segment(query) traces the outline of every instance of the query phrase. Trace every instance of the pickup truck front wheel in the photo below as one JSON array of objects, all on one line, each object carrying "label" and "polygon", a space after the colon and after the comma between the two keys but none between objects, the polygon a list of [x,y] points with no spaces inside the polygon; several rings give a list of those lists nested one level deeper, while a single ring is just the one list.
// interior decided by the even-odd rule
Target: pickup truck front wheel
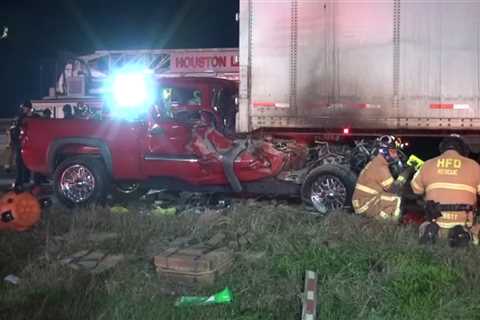
[{"label": "pickup truck front wheel", "polygon": [[60,202],[68,207],[79,207],[98,203],[105,200],[108,184],[108,180],[104,163],[99,159],[89,156],[74,156],[63,161],[56,169],[54,175],[54,190],[56,195]]},{"label": "pickup truck front wheel", "polygon": [[335,165],[323,165],[312,170],[307,176],[301,188],[302,201],[309,206],[313,206],[318,214],[327,214],[336,210],[342,209],[351,205],[351,201],[356,182],[356,176],[348,168]]}]

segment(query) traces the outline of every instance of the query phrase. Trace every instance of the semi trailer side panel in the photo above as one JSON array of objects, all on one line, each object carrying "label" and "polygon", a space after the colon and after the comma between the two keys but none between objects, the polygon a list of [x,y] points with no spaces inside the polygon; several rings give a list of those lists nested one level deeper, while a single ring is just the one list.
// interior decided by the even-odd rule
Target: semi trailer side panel
[{"label": "semi trailer side panel", "polygon": [[471,1],[371,1],[253,0],[242,0],[240,8],[240,51],[241,71],[241,86],[244,90],[240,95],[239,131],[244,132],[260,128],[368,128],[388,130],[401,128],[430,129],[452,128],[473,129],[480,127],[478,107],[479,91],[479,29],[480,3]]},{"label": "semi trailer side panel", "polygon": [[[400,113],[398,118],[409,119],[410,124],[415,128],[415,123],[426,124],[428,119],[463,119],[468,121],[478,118],[479,77],[478,68],[479,52],[478,48],[480,3],[476,2],[448,1],[436,1],[434,2],[402,2],[400,14]],[[448,126],[448,120],[443,123]],[[403,125],[408,124],[402,120]]]}]

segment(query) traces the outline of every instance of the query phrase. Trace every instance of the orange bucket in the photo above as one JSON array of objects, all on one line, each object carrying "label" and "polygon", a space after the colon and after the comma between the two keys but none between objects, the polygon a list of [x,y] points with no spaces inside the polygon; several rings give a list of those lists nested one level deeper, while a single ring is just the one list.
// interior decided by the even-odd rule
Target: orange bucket
[{"label": "orange bucket", "polygon": [[0,198],[0,230],[10,230],[23,231],[30,228],[40,221],[41,214],[41,206],[39,201],[31,193],[25,192],[19,193],[9,192]]}]

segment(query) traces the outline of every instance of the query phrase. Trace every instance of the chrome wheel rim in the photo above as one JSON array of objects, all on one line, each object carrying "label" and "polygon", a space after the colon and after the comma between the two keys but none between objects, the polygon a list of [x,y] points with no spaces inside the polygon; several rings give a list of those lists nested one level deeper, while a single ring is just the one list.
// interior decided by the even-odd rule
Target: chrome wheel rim
[{"label": "chrome wheel rim", "polygon": [[86,167],[80,164],[76,164],[68,167],[64,170],[60,178],[60,187],[61,191],[65,198],[77,204],[83,202],[87,200],[93,195],[95,188],[96,183],[95,178],[91,171]]},{"label": "chrome wheel rim", "polygon": [[347,190],[345,186],[339,178],[335,176],[329,175],[324,175],[317,178],[313,183],[311,189],[311,200],[313,205],[317,211],[323,214],[327,213],[334,210],[341,209],[344,205],[346,201],[347,197]]}]

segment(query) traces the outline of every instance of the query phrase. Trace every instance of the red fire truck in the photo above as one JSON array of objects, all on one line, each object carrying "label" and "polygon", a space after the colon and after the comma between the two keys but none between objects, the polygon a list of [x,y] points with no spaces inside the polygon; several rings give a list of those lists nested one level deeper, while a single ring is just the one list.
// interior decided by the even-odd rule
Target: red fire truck
[{"label": "red fire truck", "polygon": [[104,96],[105,92],[104,83],[116,70],[120,70],[127,66],[141,66],[149,70],[155,79],[168,78],[197,77],[209,77],[239,81],[239,60],[237,48],[219,48],[215,49],[145,50],[131,50],[97,51],[90,55],[71,57],[64,66],[54,87],[50,88],[49,95],[41,99],[32,101],[34,108],[39,111],[49,109],[54,118],[63,118],[63,107],[68,104],[73,108],[78,108],[86,105],[93,110],[101,110],[104,104]]}]

